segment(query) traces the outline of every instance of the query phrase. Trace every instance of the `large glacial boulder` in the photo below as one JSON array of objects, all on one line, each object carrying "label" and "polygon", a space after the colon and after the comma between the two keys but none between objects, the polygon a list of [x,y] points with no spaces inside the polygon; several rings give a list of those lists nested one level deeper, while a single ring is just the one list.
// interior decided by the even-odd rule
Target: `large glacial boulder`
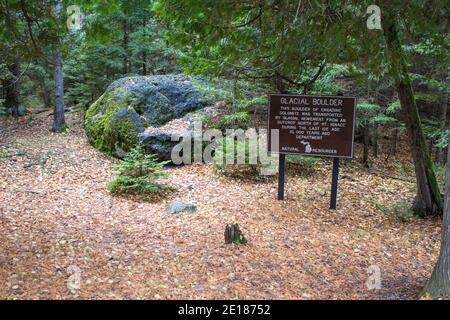
[{"label": "large glacial boulder", "polygon": [[88,139],[93,146],[103,151],[121,158],[131,146],[139,142],[144,143],[150,151],[159,154],[161,159],[167,159],[174,144],[170,140],[171,132],[158,130],[150,132],[145,128],[158,128],[176,119],[182,118],[189,120],[188,114],[203,108],[213,101],[209,101],[205,94],[199,91],[194,83],[201,84],[204,80],[182,75],[158,75],[160,76],[134,77],[129,77],[117,80],[108,87],[106,91],[88,110],[86,114],[85,128]]}]

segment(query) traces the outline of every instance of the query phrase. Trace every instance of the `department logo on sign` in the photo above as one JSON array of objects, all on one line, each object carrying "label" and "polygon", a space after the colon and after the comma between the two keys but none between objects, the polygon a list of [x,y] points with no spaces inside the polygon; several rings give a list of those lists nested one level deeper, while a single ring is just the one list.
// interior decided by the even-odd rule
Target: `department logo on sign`
[{"label": "department logo on sign", "polygon": [[303,141],[300,142],[304,145],[305,145],[305,151],[303,152],[307,153],[311,153],[312,149],[309,142]]}]

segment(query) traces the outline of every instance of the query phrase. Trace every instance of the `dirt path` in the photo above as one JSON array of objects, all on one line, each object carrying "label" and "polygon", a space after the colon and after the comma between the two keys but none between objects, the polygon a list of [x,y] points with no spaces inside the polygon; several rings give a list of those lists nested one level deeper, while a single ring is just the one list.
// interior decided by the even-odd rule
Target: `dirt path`
[{"label": "dirt path", "polygon": [[[341,180],[338,211],[328,211],[329,163],[309,177],[288,177],[286,202],[275,202],[276,182],[262,183],[241,182],[218,176],[208,164],[171,169],[171,181],[180,191],[171,197],[156,203],[140,202],[135,199],[112,197],[104,187],[112,175],[110,159],[87,145],[76,114],[68,116],[72,132],[59,135],[48,132],[51,118],[43,114],[16,123],[0,119],[0,299],[161,299],[199,298],[250,299],[370,298],[381,299],[411,298],[429,275],[438,252],[441,225],[435,220],[421,220],[413,218],[403,222],[376,209],[376,203],[392,204],[412,197],[411,184],[370,175],[354,163],[344,165],[343,173],[353,178]],[[222,243],[225,223],[237,222],[242,226],[250,241],[247,246],[227,246]],[[168,215],[163,211],[166,205],[177,198],[198,205],[198,212],[186,215]],[[367,290],[367,268],[372,265],[380,266],[382,283],[381,290]],[[71,270],[80,270],[81,288],[72,292],[66,287]]]}]

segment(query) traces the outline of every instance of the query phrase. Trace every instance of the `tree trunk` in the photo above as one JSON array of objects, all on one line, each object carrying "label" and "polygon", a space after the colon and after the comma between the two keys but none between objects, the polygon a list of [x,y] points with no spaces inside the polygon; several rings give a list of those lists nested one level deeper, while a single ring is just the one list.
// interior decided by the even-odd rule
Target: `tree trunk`
[{"label": "tree trunk", "polygon": [[289,90],[287,88],[285,83],[281,77],[277,74],[276,73],[274,77],[275,79],[275,85],[279,93],[284,94],[289,94]]},{"label": "tree trunk", "polygon": [[7,67],[13,76],[12,80],[6,82],[6,98],[5,105],[8,110],[10,110],[12,117],[19,117],[20,95],[20,63],[21,62],[17,61]]},{"label": "tree trunk", "polygon": [[247,243],[247,239],[245,237],[242,233],[238,224],[228,224],[227,223],[224,234],[225,242],[227,244],[235,243],[233,244],[245,244]]},{"label": "tree trunk", "polygon": [[[390,68],[395,80],[396,85],[408,135],[412,156],[414,161],[417,184],[417,192],[414,204],[414,211],[421,216],[438,214],[442,214],[443,208],[443,203],[430,155],[428,150],[423,132],[419,113],[416,104],[403,51],[398,36],[396,21],[395,17],[391,17],[387,16],[382,17],[384,34],[390,59]],[[386,8],[383,12],[390,12]]]},{"label": "tree trunk", "polygon": [[61,132],[65,130],[66,125],[65,121],[64,108],[64,92],[63,69],[62,62],[61,53],[57,47],[53,53],[54,71],[55,95],[54,120],[52,130],[54,132]]},{"label": "tree trunk", "polygon": [[142,75],[145,76],[147,75],[147,66],[146,62],[147,58],[147,55],[145,51],[143,51],[142,56],[143,61],[142,66]]},{"label": "tree trunk", "polygon": [[[447,123],[448,103],[448,98],[446,94],[444,94],[443,96],[442,94],[442,99],[441,104],[439,110],[439,118],[440,126],[441,130],[445,130],[446,127],[447,129]],[[446,163],[445,152],[445,148],[437,148],[437,154],[436,158],[437,162],[441,163],[442,164]]]},{"label": "tree trunk", "polygon": [[379,145],[378,144],[378,125],[374,125],[373,130],[373,137],[372,141],[373,145],[373,154],[376,159],[378,156]]},{"label": "tree trunk", "polygon": [[123,49],[124,53],[123,68],[123,74],[127,74],[128,72],[129,63],[128,60],[128,41],[129,43],[128,34],[128,29],[127,14],[128,13],[124,12],[125,16],[123,22]]},{"label": "tree trunk", "polygon": [[[54,114],[54,118],[52,130],[54,132],[63,132],[66,127],[64,112],[64,84],[63,67],[61,53],[57,43],[54,47],[53,57],[54,71],[55,100]],[[61,2],[60,0],[55,3],[54,12],[55,16],[59,15],[61,8]]]},{"label": "tree trunk", "polygon": [[50,95],[46,86],[45,85],[42,87],[43,93],[42,95],[44,107],[47,109],[49,109],[51,108]]},{"label": "tree trunk", "polygon": [[[423,296],[428,295],[434,298],[439,297],[450,297],[450,149],[449,147],[447,157],[445,191],[445,204],[442,231],[440,254],[430,279],[423,289],[419,292],[419,296]],[[449,145],[450,143],[450,136],[449,138]]]},{"label": "tree trunk", "polygon": [[386,162],[389,158],[390,155],[395,156],[397,151],[397,147],[398,141],[399,131],[400,131],[398,127],[396,127],[392,132],[389,150],[388,157],[387,155]]},{"label": "tree trunk", "polygon": [[[142,52],[142,72],[143,76],[146,76],[147,74],[147,52],[145,48],[144,48]],[[146,29],[147,25],[146,19],[144,17],[143,22],[143,26],[144,30]],[[144,39],[146,38],[144,33]]]},{"label": "tree trunk", "polygon": [[365,167],[369,167],[369,142],[370,138],[369,129],[366,127],[368,126],[364,126],[363,131],[363,158],[362,162]]},{"label": "tree trunk", "polygon": [[42,95],[44,106],[47,110],[48,109],[51,107],[50,94],[49,89],[47,88],[45,76],[44,78],[43,76],[40,80],[41,83]]}]

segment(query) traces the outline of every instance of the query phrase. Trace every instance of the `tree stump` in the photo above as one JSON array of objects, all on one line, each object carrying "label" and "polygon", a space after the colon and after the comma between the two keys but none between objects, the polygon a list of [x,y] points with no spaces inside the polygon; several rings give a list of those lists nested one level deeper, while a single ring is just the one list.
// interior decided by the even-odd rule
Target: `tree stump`
[{"label": "tree stump", "polygon": [[228,224],[225,229],[224,235],[225,239],[225,243],[228,244],[234,243],[235,244],[243,244],[247,243],[247,240],[241,231],[238,224]]}]

